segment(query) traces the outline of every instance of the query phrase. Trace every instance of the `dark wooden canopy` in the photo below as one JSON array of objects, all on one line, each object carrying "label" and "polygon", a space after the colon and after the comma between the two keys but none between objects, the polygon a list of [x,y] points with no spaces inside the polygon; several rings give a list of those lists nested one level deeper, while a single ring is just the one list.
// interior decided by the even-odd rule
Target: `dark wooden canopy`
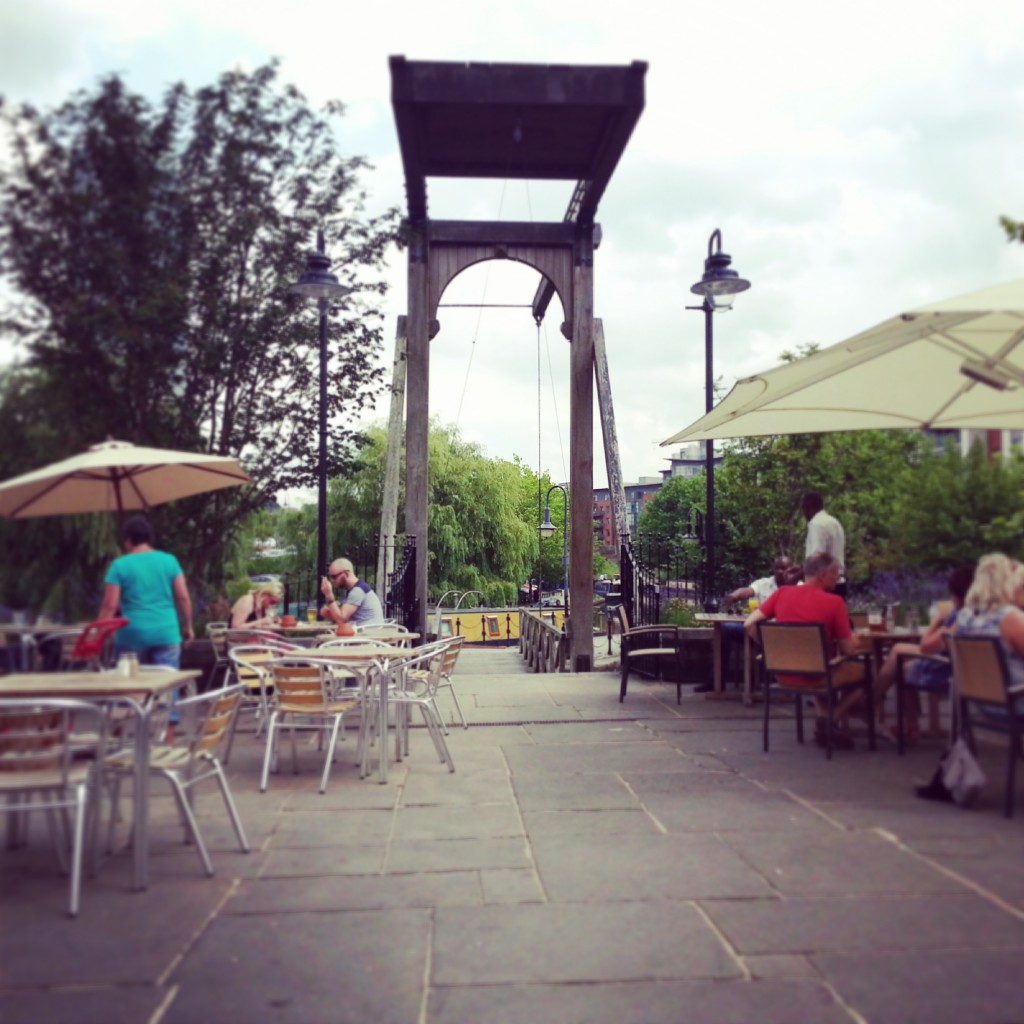
[{"label": "dark wooden canopy", "polygon": [[623,66],[589,66],[423,62],[390,57],[393,105],[405,173],[409,219],[415,223],[427,218],[427,177],[506,178],[576,181],[568,218],[582,224],[592,224],[600,200],[644,106],[645,61]]}]

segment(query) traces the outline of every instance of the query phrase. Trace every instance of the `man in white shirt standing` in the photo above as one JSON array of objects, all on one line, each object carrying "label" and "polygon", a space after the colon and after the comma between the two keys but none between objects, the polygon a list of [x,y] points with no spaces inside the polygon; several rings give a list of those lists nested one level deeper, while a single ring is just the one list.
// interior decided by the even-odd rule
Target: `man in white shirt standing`
[{"label": "man in white shirt standing", "polygon": [[817,553],[826,553],[832,556],[838,564],[840,572],[840,580],[833,592],[845,598],[846,591],[845,568],[845,534],[842,526],[837,519],[825,511],[823,498],[820,493],[813,491],[805,493],[800,508],[808,521],[805,554],[807,558]]}]

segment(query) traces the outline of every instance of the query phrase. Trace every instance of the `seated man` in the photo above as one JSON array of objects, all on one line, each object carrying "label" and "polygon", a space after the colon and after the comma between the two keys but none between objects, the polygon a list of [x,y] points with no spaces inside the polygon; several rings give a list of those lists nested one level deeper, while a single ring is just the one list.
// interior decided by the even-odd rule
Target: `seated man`
[{"label": "seated man", "polygon": [[[332,562],[328,569],[328,574],[322,581],[321,590],[325,598],[322,615],[337,625],[350,622],[354,625],[369,625],[383,623],[384,619],[381,603],[373,589],[355,574],[353,564],[349,559],[341,558]],[[333,587],[336,585],[344,589],[344,595],[340,603],[336,598]]]},{"label": "seated man", "polygon": [[[804,564],[804,585],[780,587],[746,619],[744,627],[753,642],[758,642],[758,623],[769,620],[785,623],[819,623],[824,626],[830,656],[858,654],[858,642],[852,632],[848,610],[844,600],[832,592],[840,579],[840,565],[834,557],[823,551],[809,557]],[[832,733],[834,746],[841,749],[851,749],[854,741],[842,723],[848,709],[860,696],[859,691],[854,691],[842,700],[834,710]],[[840,666],[833,674],[833,680],[838,686],[863,680],[864,666],[858,663],[848,663]],[[823,699],[816,696],[817,717],[815,739],[819,746],[825,745],[827,707]],[[811,685],[814,681],[805,677],[786,678],[786,685]]]},{"label": "seated man", "polygon": [[[791,576],[794,568],[789,556],[781,555],[774,560],[772,575],[754,580],[749,586],[738,588],[724,597],[725,607],[742,602],[746,611],[746,602],[753,598],[761,605],[780,587],[792,582]],[[727,669],[730,663],[731,652],[735,649],[735,645],[742,643],[743,635],[743,624],[738,622],[726,622],[721,624],[721,653],[722,663]],[[709,684],[702,684],[696,688],[697,692],[705,692],[713,687]]]}]

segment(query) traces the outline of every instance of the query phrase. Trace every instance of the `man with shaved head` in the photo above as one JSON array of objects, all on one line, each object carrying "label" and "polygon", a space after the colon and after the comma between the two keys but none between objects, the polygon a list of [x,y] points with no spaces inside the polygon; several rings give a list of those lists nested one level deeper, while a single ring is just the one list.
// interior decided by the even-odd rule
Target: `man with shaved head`
[{"label": "man with shaved head", "polygon": [[[331,562],[326,577],[322,580],[321,589],[325,599],[323,615],[336,624],[350,622],[355,625],[381,624],[384,620],[381,603],[373,589],[355,574],[353,563],[344,557]],[[339,586],[342,595],[340,601],[335,597],[334,586]]]}]

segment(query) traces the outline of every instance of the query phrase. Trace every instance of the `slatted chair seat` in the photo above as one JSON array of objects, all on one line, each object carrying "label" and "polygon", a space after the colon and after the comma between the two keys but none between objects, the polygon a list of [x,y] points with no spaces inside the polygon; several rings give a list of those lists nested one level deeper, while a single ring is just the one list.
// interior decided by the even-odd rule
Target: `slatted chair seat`
[{"label": "slatted chair seat", "polygon": [[621,677],[620,684],[620,704],[624,701],[630,672],[636,670],[635,662],[643,658],[668,659],[676,668],[677,705],[681,703],[683,638],[679,627],[666,624],[634,627],[630,628],[624,607],[620,606],[617,611],[621,627],[620,650]]},{"label": "slatted chair seat", "polygon": [[[788,692],[795,696],[796,727],[798,742],[804,743],[803,720],[803,700],[807,695],[825,698],[827,708],[826,737],[826,758],[831,759],[833,747],[832,716],[839,695],[850,688],[859,687],[863,691],[866,708],[870,748],[876,748],[873,689],[870,657],[866,654],[830,657],[824,627],[819,623],[793,623],[761,622],[759,626],[760,641],[766,678],[764,692],[763,748],[768,753],[771,697],[773,693]],[[859,664],[863,671],[854,679],[844,680],[837,677],[837,669],[846,664]]]}]

